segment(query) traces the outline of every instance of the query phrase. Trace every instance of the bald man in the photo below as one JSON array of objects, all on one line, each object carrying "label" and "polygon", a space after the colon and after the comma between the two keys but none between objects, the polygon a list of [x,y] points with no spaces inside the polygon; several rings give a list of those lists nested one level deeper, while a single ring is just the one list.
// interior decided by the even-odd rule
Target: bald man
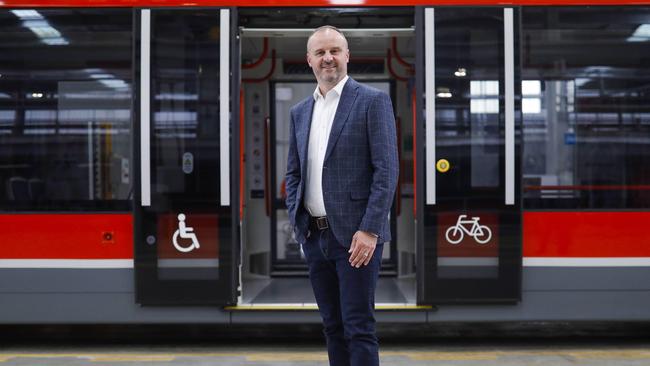
[{"label": "bald man", "polygon": [[315,30],[307,42],[307,61],[316,78],[317,84],[313,94],[291,108],[291,130],[286,179],[287,205],[296,238],[301,245],[308,264],[311,283],[323,322],[331,366],[379,366],[378,350],[374,314],[374,296],[382,257],[383,243],[392,239],[388,218],[398,178],[398,157],[394,114],[389,96],[378,90],[361,84],[346,75],[350,54],[345,36],[336,27],[324,26]]}]

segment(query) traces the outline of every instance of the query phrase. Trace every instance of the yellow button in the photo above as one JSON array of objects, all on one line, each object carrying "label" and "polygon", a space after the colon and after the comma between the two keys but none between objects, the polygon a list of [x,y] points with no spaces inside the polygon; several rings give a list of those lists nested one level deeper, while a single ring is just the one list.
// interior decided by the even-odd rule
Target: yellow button
[{"label": "yellow button", "polygon": [[446,172],[450,169],[450,165],[447,159],[441,159],[436,163],[436,167],[437,169],[440,173],[444,173]]}]

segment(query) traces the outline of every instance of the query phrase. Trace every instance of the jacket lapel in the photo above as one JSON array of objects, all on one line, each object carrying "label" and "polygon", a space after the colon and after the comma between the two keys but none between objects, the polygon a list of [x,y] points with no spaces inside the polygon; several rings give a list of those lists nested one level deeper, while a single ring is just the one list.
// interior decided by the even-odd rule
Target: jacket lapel
[{"label": "jacket lapel", "polygon": [[297,136],[297,142],[302,173],[306,172],[306,168],[308,149],[311,121],[314,106],[315,102],[313,98],[310,98],[309,101],[302,110],[300,115],[299,126],[298,125],[299,130]]},{"label": "jacket lapel", "polygon": [[347,120],[347,118],[351,110],[357,96],[358,83],[350,77],[342,91],[336,113],[333,122],[324,159],[325,162],[331,154],[334,146],[336,143]]}]

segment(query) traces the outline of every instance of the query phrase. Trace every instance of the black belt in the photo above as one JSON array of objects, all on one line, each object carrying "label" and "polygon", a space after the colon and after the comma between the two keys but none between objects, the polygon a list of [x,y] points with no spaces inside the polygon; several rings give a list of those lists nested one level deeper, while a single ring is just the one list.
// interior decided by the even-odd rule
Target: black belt
[{"label": "black belt", "polygon": [[310,229],[315,230],[324,230],[329,228],[329,224],[326,216],[316,217],[314,217],[310,216],[310,224],[309,222]]}]

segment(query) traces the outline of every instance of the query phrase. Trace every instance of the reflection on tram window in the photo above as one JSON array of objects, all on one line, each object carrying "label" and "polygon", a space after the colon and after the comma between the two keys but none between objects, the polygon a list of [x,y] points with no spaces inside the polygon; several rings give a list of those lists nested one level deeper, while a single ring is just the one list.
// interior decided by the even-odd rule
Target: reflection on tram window
[{"label": "reflection on tram window", "polygon": [[130,10],[54,9],[0,10],[0,210],[56,210],[129,209],[128,201],[131,184],[131,86],[132,16]]},{"label": "reflection on tram window", "polygon": [[187,207],[189,201],[198,204],[202,202],[212,204],[220,199],[220,168],[219,107],[220,47],[219,40],[220,18],[216,17],[213,10],[196,11],[159,10],[154,13],[152,31],[152,107],[153,115],[152,132],[153,200],[164,206],[163,202],[172,202],[175,198],[184,202],[175,204]]},{"label": "reflection on tram window", "polygon": [[650,53],[647,19],[650,19],[650,8],[523,8],[522,103],[524,134],[523,164],[525,208],[586,208],[601,209],[650,207],[650,167],[647,163],[650,153],[650,71],[647,67]]},{"label": "reflection on tram window", "polygon": [[499,114],[499,81],[495,80],[476,80],[474,81],[470,81],[470,94],[471,98],[470,105],[470,114]]}]

